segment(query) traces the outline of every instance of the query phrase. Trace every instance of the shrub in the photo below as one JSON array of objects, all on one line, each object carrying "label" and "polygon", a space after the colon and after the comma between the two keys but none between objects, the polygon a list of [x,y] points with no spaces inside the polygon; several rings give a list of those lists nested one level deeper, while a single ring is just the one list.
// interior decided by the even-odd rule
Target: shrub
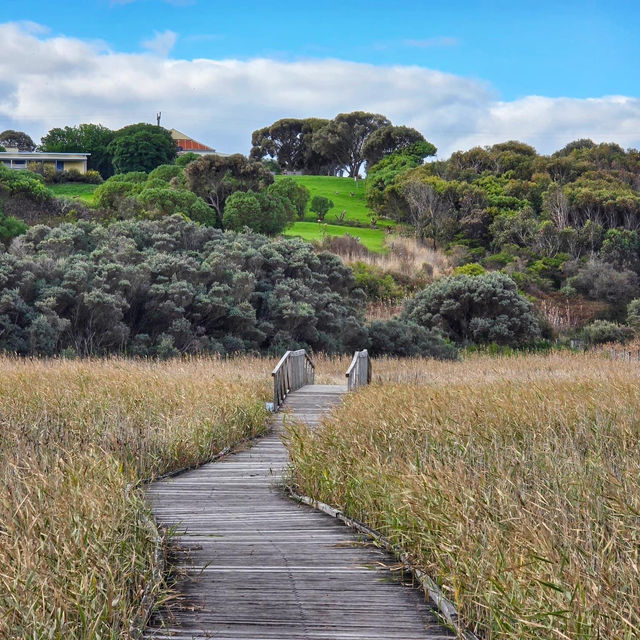
[{"label": "shrub", "polygon": [[611,264],[597,260],[591,260],[585,264],[575,261],[565,264],[565,273],[570,276],[566,283],[580,293],[593,300],[603,300],[616,305],[626,304],[640,293],[639,280],[637,274],[629,270],[618,270]]},{"label": "shrub", "polygon": [[629,341],[633,336],[633,331],[630,327],[626,327],[606,320],[596,320],[582,328],[582,336],[586,343],[592,345],[607,343],[611,342],[624,343]]},{"label": "shrub", "polygon": [[636,333],[640,332],[640,299],[636,298],[629,303],[627,307],[627,316],[626,320],[628,324]]},{"label": "shrub", "polygon": [[478,276],[486,274],[486,270],[483,266],[476,262],[472,262],[456,268],[454,272],[455,275]]},{"label": "shrub", "polygon": [[165,182],[169,183],[172,179],[181,175],[182,174],[182,170],[181,166],[174,164],[172,165],[161,165],[157,167],[149,173],[148,179],[159,179]]},{"label": "shrub", "polygon": [[385,273],[378,267],[358,261],[351,267],[354,273],[357,285],[363,289],[369,300],[389,300],[401,298],[403,294],[402,288],[398,286],[391,274]]},{"label": "shrub", "polygon": [[500,272],[477,276],[455,276],[441,279],[425,288],[413,299],[407,302],[403,314],[404,318],[426,328],[440,328],[446,337],[458,344],[482,344],[495,343],[513,346],[518,346],[530,343],[539,337],[540,329],[531,303],[518,294],[516,285],[512,279]]},{"label": "shrub", "polygon": [[293,215],[288,215],[292,222],[296,216],[302,221],[305,216],[306,208],[309,198],[309,191],[306,186],[297,184],[292,178],[286,177],[276,181],[267,188],[268,192],[290,202],[293,209]]},{"label": "shrub", "polygon": [[22,221],[12,216],[6,216],[3,211],[2,204],[0,201],[0,241],[7,242],[16,237],[26,232],[28,228],[28,225]]},{"label": "shrub", "polygon": [[386,321],[376,321],[369,326],[370,352],[372,356],[387,355],[401,357],[413,357],[417,356],[430,357],[442,360],[450,360],[457,359],[458,355],[457,349],[445,340],[439,331],[435,329],[429,330],[414,323],[393,318]]},{"label": "shrub", "polygon": [[105,226],[83,221],[51,228],[38,224],[13,241],[6,252],[0,252],[0,351],[22,354],[59,354],[71,348],[80,356],[119,353],[153,356],[168,356],[175,353],[210,353],[244,351],[269,351],[273,345],[298,345],[318,351],[340,352],[367,341],[363,323],[365,296],[356,284],[352,271],[329,252],[315,253],[311,245],[295,239],[270,240],[264,236],[248,233],[237,234],[199,225],[176,215],[156,220],[129,220]]},{"label": "shrub", "polygon": [[316,214],[319,220],[323,220],[329,210],[334,207],[334,203],[330,199],[323,196],[314,196],[311,202],[310,209],[312,212]]},{"label": "shrub", "polygon": [[286,206],[282,198],[262,192],[250,191],[238,191],[230,195],[226,202],[223,217],[223,225],[226,230],[241,231],[246,227],[256,232],[268,235],[275,235],[280,233],[284,230],[288,223]]},{"label": "shrub", "polygon": [[197,154],[192,152],[187,152],[177,157],[174,164],[182,168],[186,167],[187,165],[201,157]]}]

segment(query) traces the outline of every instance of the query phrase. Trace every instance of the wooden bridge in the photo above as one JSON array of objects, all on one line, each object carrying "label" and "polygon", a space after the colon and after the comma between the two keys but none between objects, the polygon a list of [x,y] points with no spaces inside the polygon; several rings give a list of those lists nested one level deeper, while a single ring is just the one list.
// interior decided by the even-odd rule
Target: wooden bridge
[{"label": "wooden bridge", "polygon": [[367,351],[356,353],[347,374],[347,385],[314,385],[315,367],[305,351],[287,352],[274,371],[274,409],[273,431],[249,449],[149,486],[148,494],[158,523],[177,530],[179,547],[176,557],[179,600],[153,615],[144,638],[179,640],[213,638],[221,640],[283,640],[287,639],[398,640],[455,638],[454,634],[439,624],[433,610],[420,590],[400,582],[387,567],[396,561],[385,552],[358,537],[338,520],[287,498],[279,483],[289,458],[280,438],[286,421],[294,419],[315,427],[324,413],[341,400],[342,394],[370,381],[371,369]]}]

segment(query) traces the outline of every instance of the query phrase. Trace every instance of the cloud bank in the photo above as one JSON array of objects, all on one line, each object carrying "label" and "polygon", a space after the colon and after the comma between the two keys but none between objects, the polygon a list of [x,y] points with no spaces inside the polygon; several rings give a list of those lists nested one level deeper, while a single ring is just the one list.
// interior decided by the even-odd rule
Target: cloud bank
[{"label": "cloud bank", "polygon": [[174,59],[166,57],[178,35],[168,31],[146,42],[149,51],[136,54],[115,52],[101,43],[48,35],[45,29],[23,23],[5,23],[0,25],[0,130],[18,127],[37,139],[53,127],[93,122],[116,128],[138,121],[154,122],[156,112],[163,111],[163,126],[177,128],[223,152],[248,152],[251,132],[282,117],[332,117],[341,111],[364,110],[383,113],[396,123],[415,127],[438,146],[440,158],[454,151],[516,138],[534,145],[542,153],[552,152],[575,138],[589,137],[597,141],[616,141],[624,147],[640,147],[640,98],[610,96],[581,99],[530,96],[508,102],[500,101],[492,87],[481,81],[416,66],[378,66],[331,59],[286,62],[267,59],[238,60]]}]

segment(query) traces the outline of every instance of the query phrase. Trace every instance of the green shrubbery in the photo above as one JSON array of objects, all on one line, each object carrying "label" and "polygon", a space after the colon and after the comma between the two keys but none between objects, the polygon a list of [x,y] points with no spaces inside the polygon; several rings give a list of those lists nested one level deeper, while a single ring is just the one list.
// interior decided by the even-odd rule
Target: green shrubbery
[{"label": "green shrubbery", "polygon": [[406,322],[396,318],[385,321],[375,321],[369,327],[369,349],[372,356],[387,355],[402,357],[411,357],[418,356],[431,357],[443,360],[449,360],[458,358],[458,351],[455,346],[445,340],[438,329],[427,329],[412,322]]},{"label": "green shrubbery", "polygon": [[266,351],[299,345],[316,350],[338,352],[366,345],[366,330],[362,322],[364,298],[350,270],[335,256],[326,252],[315,255],[310,245],[295,239],[272,241],[261,235],[232,233],[191,223],[176,215],[156,221],[123,221],[104,227],[95,223],[64,224],[54,229],[39,224],[14,241],[8,251],[0,254],[0,350],[13,353],[51,355],[70,352],[85,355],[116,353],[167,356],[179,353]]},{"label": "green shrubbery", "polygon": [[519,294],[514,281],[504,274],[492,273],[478,276],[458,276],[441,279],[428,286],[405,305],[403,315],[405,319],[428,329],[439,328],[447,338],[458,344],[484,344],[493,343],[516,346],[531,343],[540,336],[540,328],[531,303]]},{"label": "green shrubbery", "polygon": [[582,336],[586,343],[590,345],[594,345],[606,343],[624,343],[633,338],[634,334],[633,329],[610,321],[599,319],[585,326],[582,330]]}]

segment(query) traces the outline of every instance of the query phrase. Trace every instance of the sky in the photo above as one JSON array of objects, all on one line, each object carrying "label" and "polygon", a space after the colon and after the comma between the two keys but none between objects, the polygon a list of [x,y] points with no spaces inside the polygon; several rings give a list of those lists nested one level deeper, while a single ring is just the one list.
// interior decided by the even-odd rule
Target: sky
[{"label": "sky", "polygon": [[197,0],[90,0],[59,3],[48,0],[0,0],[0,129],[15,128],[26,131],[37,141],[52,127],[94,122],[115,128],[139,121],[153,122],[160,110],[164,127],[174,127],[223,152],[249,152],[251,132],[282,117],[332,117],[341,112],[364,110],[386,114],[394,123],[416,127],[438,147],[438,157],[446,157],[453,151],[515,138],[532,144],[542,153],[550,153],[577,137],[616,142],[625,147],[640,147],[640,3],[632,0],[532,1],[445,0],[320,2],[316,3]]}]

